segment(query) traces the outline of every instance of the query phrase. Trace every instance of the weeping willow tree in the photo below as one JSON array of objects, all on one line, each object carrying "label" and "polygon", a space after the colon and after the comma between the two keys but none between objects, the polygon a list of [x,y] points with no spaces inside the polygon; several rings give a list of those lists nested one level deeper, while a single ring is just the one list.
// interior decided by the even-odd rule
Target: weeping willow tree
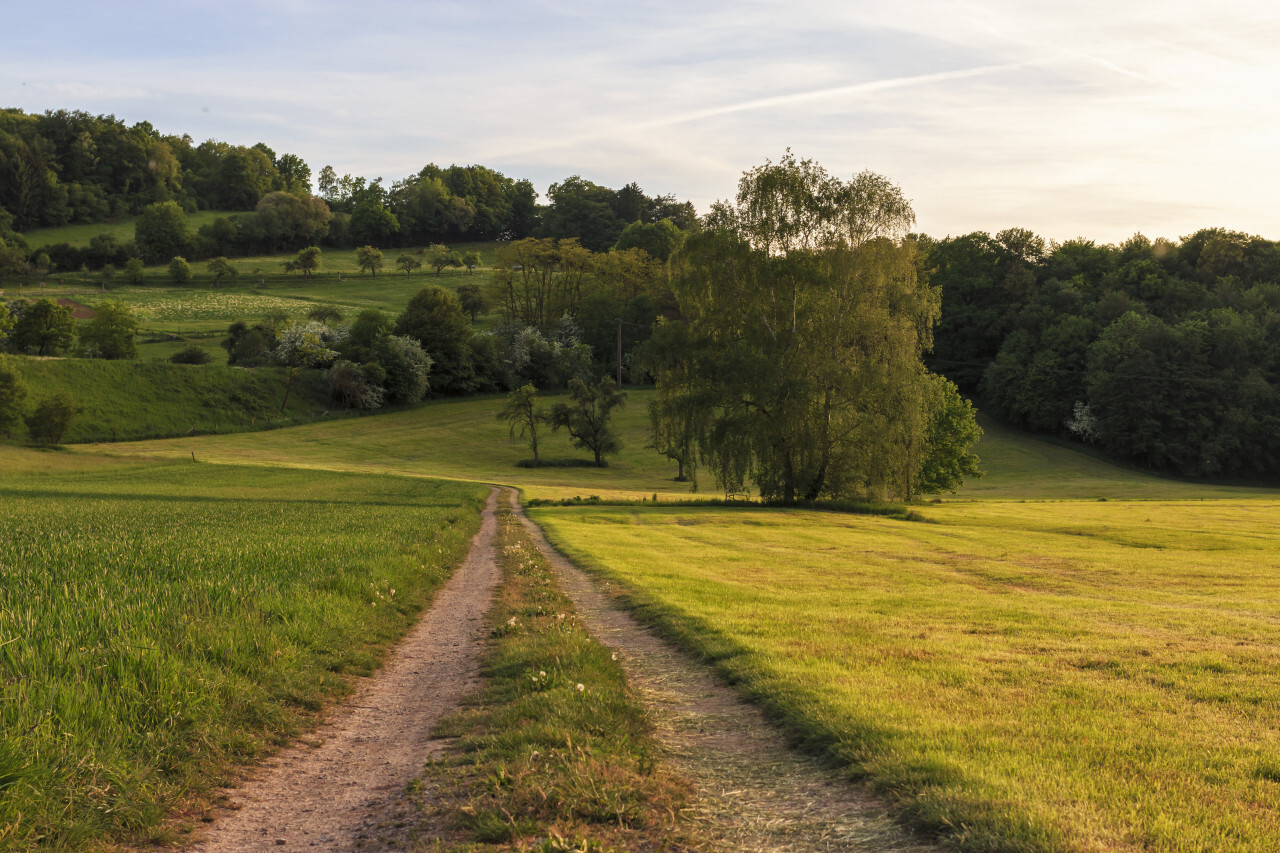
[{"label": "weeping willow tree", "polygon": [[915,218],[900,189],[881,176],[865,172],[844,183],[813,162],[788,154],[778,163],[761,166],[743,175],[735,204],[716,204],[703,231],[691,237],[673,260],[673,290],[682,317],[655,330],[648,365],[657,378],[658,395],[650,410],[656,436],[680,436],[697,447],[695,463],[708,467],[725,493],[744,493],[752,483],[765,499],[785,501],[855,498],[900,499],[959,487],[965,476],[977,473],[977,458],[968,450],[980,435],[972,409],[947,379],[928,373],[923,363],[940,310],[940,294],[921,277],[915,243],[906,235]]}]

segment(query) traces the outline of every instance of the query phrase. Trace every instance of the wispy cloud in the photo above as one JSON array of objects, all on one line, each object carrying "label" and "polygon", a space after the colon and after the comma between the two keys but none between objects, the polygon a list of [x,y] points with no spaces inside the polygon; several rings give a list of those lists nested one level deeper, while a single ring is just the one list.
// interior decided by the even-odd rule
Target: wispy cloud
[{"label": "wispy cloud", "polygon": [[[1023,0],[904,0],[898,3],[744,0],[683,4],[662,0],[592,4],[487,0],[425,4],[371,0],[355,15],[347,4],[290,0],[134,4],[124,9],[66,0],[10,9],[6,23],[33,37],[12,41],[0,61],[0,104],[32,109],[77,108],[151,122],[164,131],[250,143],[261,140],[319,166],[391,179],[414,172],[426,162],[482,162],[543,185],[575,172],[611,186],[635,180],[651,191],[676,193],[701,205],[732,194],[740,172],[790,147],[845,175],[870,167],[901,183],[915,203],[921,227],[937,234],[1022,225],[1060,239],[1080,235],[1116,241],[1139,229],[1173,236],[1216,224],[1280,236],[1280,211],[1269,198],[1280,174],[1272,149],[1280,134],[1280,112],[1269,95],[1280,87],[1280,7],[1241,0],[1224,0],[1211,8],[1196,0],[1074,0],[1069,4],[1028,4]],[[50,14],[67,23],[53,31],[45,25]]]}]

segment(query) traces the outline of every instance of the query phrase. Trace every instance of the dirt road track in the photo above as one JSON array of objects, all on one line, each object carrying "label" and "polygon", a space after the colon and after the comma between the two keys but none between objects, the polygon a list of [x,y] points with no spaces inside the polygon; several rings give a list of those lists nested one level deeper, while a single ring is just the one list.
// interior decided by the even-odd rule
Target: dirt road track
[{"label": "dirt road track", "polygon": [[479,655],[487,631],[486,616],[500,575],[493,552],[496,530],[495,509],[498,490],[493,489],[467,559],[437,595],[422,619],[396,648],[390,662],[344,705],[350,709],[322,727],[310,740],[319,746],[295,746],[274,757],[253,780],[229,794],[240,809],[215,821],[191,849],[193,853],[246,853],[250,851],[344,851],[377,849],[375,827],[393,815],[405,785],[441,747],[429,734],[438,719],[455,709],[461,697],[476,686]]}]

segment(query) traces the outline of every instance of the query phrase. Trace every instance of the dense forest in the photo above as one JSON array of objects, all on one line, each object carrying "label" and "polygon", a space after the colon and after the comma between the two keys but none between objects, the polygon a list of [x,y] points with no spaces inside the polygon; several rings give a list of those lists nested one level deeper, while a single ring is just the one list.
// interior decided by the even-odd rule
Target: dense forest
[{"label": "dense forest", "polygon": [[[103,235],[83,249],[65,245],[45,246],[46,269],[69,270],[121,265],[134,255],[156,263],[178,255],[192,259],[293,251],[310,245],[402,247],[439,243],[511,240],[528,237],[575,238],[593,252],[613,248],[629,224],[670,221],[682,230],[697,226],[694,206],[670,195],[650,197],[634,182],[615,191],[574,175],[551,186],[543,206],[529,179],[514,179],[481,165],[426,166],[416,174],[386,185],[381,177],[340,176],[328,165],[313,179],[311,167],[294,153],[278,154],[263,142],[247,147],[211,140],[197,144],[188,136],[163,135],[145,121],[129,127],[115,117],[61,110],[32,116],[14,108],[0,110],[0,278],[20,274],[31,258],[19,233],[33,228],[99,222],[142,214],[135,245]],[[185,214],[198,210],[241,211],[216,219],[192,234],[185,223]]]},{"label": "dense forest", "polygon": [[1280,245],[1262,238],[1218,229],[1204,229],[1175,242],[1136,236],[1116,247],[1078,240],[1050,246],[1029,231],[1011,228],[994,236],[980,232],[942,240],[922,239],[933,285],[942,291],[942,318],[936,330],[931,366],[980,399],[985,410],[1033,431],[1070,436],[1148,468],[1197,477],[1280,476],[1280,456],[1275,443],[1280,420]]},{"label": "dense forest", "polygon": [[[289,252],[313,246],[411,247],[440,243],[500,241],[487,303],[502,321],[497,335],[458,332],[457,352],[432,354],[446,391],[498,390],[524,381],[562,386],[579,365],[610,367],[621,322],[626,373],[633,382],[648,381],[643,347],[658,319],[679,320],[668,261],[679,245],[709,222],[673,195],[649,196],[635,182],[615,190],[574,175],[552,185],[542,205],[532,183],[478,165],[428,166],[394,183],[343,174],[326,165],[315,176],[302,158],[259,143],[248,147],[162,134],[145,121],[130,127],[114,117],[59,110],[38,115],[0,109],[0,279],[128,263]],[[1080,239],[1052,245],[1024,228],[938,239],[914,234],[921,280],[940,293],[941,311],[927,363],[992,414],[1026,429],[1076,440],[1147,468],[1193,477],[1280,477],[1280,455],[1271,442],[1280,427],[1280,244],[1256,236],[1209,228],[1174,241],[1136,236],[1116,247]],[[82,249],[63,244],[29,250],[21,232],[40,227],[101,222],[137,215],[136,241],[120,241],[104,233]],[[196,210],[236,211],[191,231],[185,217]]]}]

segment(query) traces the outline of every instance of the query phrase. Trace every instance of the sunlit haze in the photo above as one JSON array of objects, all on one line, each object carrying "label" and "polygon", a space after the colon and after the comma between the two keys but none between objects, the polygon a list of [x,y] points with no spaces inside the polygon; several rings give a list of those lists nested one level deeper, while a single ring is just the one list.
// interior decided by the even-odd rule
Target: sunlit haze
[{"label": "sunlit haze", "polygon": [[1210,225],[1280,238],[1280,162],[1275,153],[1280,141],[1280,5],[1260,2],[939,2],[540,2],[278,2],[26,3],[6,10],[6,47],[0,58],[0,105],[36,112],[61,108],[113,114],[127,122],[149,121],[161,131],[295,152],[313,167],[393,181],[434,163],[479,163],[545,187],[573,173],[614,188],[635,180],[650,194],[672,193],[699,206],[732,195],[741,171],[792,150],[845,177],[868,168],[893,178],[914,202],[919,230],[936,236],[1020,226],[1054,239],[1123,240],[1135,232],[1175,238]]}]

